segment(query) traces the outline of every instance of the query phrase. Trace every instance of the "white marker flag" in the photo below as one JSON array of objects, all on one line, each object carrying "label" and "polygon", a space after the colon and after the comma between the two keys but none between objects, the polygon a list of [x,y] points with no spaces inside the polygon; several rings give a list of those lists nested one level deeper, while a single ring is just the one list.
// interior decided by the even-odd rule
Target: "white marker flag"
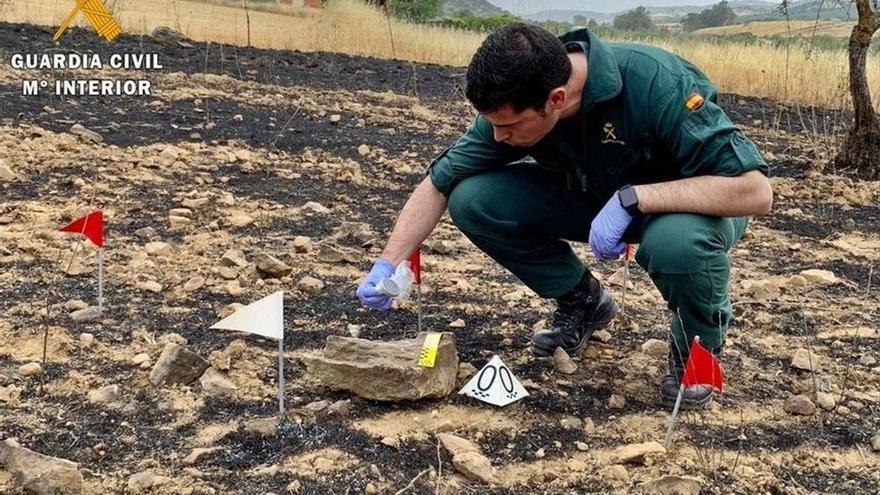
[{"label": "white marker flag", "polygon": [[458,393],[463,394],[497,406],[504,406],[528,396],[528,393],[496,354]]},{"label": "white marker flag", "polygon": [[240,309],[231,315],[210,327],[212,329],[220,329],[240,331],[279,340],[283,339],[284,330],[283,313],[283,291],[279,291]]}]

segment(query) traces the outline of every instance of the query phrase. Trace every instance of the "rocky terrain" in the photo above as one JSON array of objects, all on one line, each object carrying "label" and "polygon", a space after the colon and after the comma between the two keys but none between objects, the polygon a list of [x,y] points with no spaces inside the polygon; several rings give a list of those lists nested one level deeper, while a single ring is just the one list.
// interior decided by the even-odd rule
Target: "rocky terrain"
[{"label": "rocky terrain", "polygon": [[[771,215],[753,220],[747,235],[732,251],[735,321],[722,362],[728,379],[725,393],[705,412],[683,414],[670,451],[661,448],[668,413],[658,408],[657,385],[664,372],[668,314],[645,273],[634,264],[627,294],[628,312],[575,359],[573,373],[562,374],[550,359],[532,358],[528,346],[531,333],[545,326],[553,309],[474,248],[445,217],[422,252],[425,329],[450,332],[458,352],[456,390],[497,353],[524,385],[531,396],[500,409],[457,394],[411,401],[376,401],[329,388],[304,363],[332,336],[385,341],[416,338],[416,312],[410,301],[385,314],[363,308],[353,292],[379,251],[399,209],[432,158],[461,133],[472,115],[461,94],[462,69],[341,56],[213,46],[171,47],[124,34],[111,46],[76,28],[65,34],[65,47],[81,51],[159,53],[165,70],[136,75],[151,79],[155,94],[142,98],[21,97],[21,79],[77,76],[17,72],[7,62],[12,52],[52,50],[50,29],[0,23],[0,288],[0,493],[70,493],[245,494],[461,493],[466,494],[603,493],[872,494],[880,485],[880,183],[816,171],[848,116],[820,109],[803,109],[727,94],[721,102],[771,162],[776,202]],[[276,343],[267,339],[207,328],[239,307],[278,290],[285,290],[286,421],[277,423]],[[80,238],[57,232],[61,226],[95,208],[106,214],[105,311],[96,313],[96,249]],[[194,353],[180,376],[155,369],[166,349]],[[621,263],[589,261],[597,275],[619,291]],[[132,73],[89,71],[88,77],[132,77]],[[46,365],[41,365],[44,335],[48,335]]]}]

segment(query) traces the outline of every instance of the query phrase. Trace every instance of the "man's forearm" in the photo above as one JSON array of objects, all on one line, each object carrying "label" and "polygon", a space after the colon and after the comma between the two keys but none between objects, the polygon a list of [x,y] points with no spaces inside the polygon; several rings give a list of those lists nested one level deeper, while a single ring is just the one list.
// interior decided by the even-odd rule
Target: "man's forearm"
[{"label": "man's forearm", "polygon": [[639,200],[639,210],[648,214],[658,213],[681,212],[695,213],[716,216],[741,216],[766,214],[772,206],[773,196],[768,179],[759,171],[751,171],[736,177],[701,176],[654,184],[639,185],[634,187]]},{"label": "man's forearm", "polygon": [[447,206],[447,200],[434,186],[429,177],[425,178],[414,191],[402,209],[388,242],[381,256],[389,260],[395,265],[409,256],[412,252],[435,228]]}]

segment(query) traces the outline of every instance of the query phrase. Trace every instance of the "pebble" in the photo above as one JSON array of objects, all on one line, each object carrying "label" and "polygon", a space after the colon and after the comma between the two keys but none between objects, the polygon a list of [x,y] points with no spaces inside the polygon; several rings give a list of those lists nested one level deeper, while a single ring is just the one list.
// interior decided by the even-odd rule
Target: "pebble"
[{"label": "pebble", "polygon": [[575,373],[577,370],[577,366],[563,348],[557,347],[554,352],[553,357],[553,363],[556,370],[563,374],[569,375]]},{"label": "pebble", "polygon": [[74,311],[70,314],[71,320],[78,322],[87,322],[96,320],[101,317],[101,312],[99,308],[94,306]]},{"label": "pebble", "polygon": [[608,409],[623,409],[626,405],[626,401],[624,397],[620,395],[616,394],[612,394],[608,402]]},{"label": "pebble", "polygon": [[819,356],[804,348],[800,348],[795,351],[792,359],[791,366],[794,368],[807,371],[818,371],[820,359]]},{"label": "pebble", "polygon": [[786,400],[783,406],[783,410],[791,414],[808,416],[815,413],[816,407],[814,403],[805,395],[795,395]]},{"label": "pebble", "polygon": [[38,363],[28,363],[19,367],[18,371],[19,375],[25,377],[38,375],[42,374],[42,366]]},{"label": "pebble", "polygon": [[872,450],[876,452],[880,452],[880,434],[877,434],[872,438],[871,443]]},{"label": "pebble", "polygon": [[92,346],[95,342],[95,338],[93,334],[89,333],[81,333],[79,336],[79,340],[82,346],[87,348]]},{"label": "pebble", "polygon": [[534,454],[535,457],[539,459],[544,458],[546,454],[544,448],[539,448]]},{"label": "pebble", "polygon": [[354,338],[359,338],[361,330],[361,326],[360,325],[352,324],[348,324],[347,326],[347,330],[350,336]]},{"label": "pebble", "polygon": [[640,346],[641,351],[648,355],[655,357],[667,357],[669,347],[667,342],[657,339],[649,339]]},{"label": "pebble", "polygon": [[449,324],[450,329],[451,328],[465,328],[466,324],[464,320],[462,319],[457,319],[453,321]]},{"label": "pebble", "polygon": [[592,334],[591,338],[604,343],[608,343],[612,337],[610,333],[606,330],[602,329],[597,331]]},{"label": "pebble", "polygon": [[296,288],[300,291],[306,294],[313,295],[317,294],[324,288],[324,284],[321,280],[314,278],[310,276],[305,276],[296,284]]},{"label": "pebble", "polygon": [[575,443],[577,450],[582,451],[587,451],[589,448],[588,444],[579,441]]}]

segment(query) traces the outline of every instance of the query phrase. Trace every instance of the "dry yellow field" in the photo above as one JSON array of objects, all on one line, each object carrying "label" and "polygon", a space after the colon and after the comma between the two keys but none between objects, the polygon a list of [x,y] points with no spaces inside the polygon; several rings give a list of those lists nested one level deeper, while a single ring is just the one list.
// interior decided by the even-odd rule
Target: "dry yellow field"
[{"label": "dry yellow field", "polygon": [[700,29],[693,33],[698,34],[729,35],[731,34],[750,33],[759,36],[796,36],[809,37],[814,34],[838,37],[848,37],[852,29],[852,23],[844,21],[821,21],[817,24],[814,20],[792,20],[788,21],[758,21],[741,24]]},{"label": "dry yellow field", "polygon": [[[459,66],[465,66],[484,36],[459,30],[412,24],[395,20],[388,21],[380,12],[355,0],[330,0],[324,9],[291,9],[287,12],[251,11],[251,43],[258,47],[312,51],[327,51]],[[690,60],[707,72],[723,91],[805,104],[839,108],[848,106],[847,79],[847,58],[844,52],[815,51],[810,54],[804,49],[767,46],[760,43],[735,48],[730,44],[690,38],[673,41],[657,41],[658,45],[671,50]],[[247,39],[246,12],[241,8],[190,1],[157,0],[149,2],[129,0],[106,0],[106,4],[117,15],[126,33],[147,34],[157,26],[164,25],[179,30],[194,40],[243,45]],[[0,4],[0,19],[54,26],[59,24],[74,3],[69,0],[8,0]],[[876,56],[869,60],[869,76],[871,87],[880,91],[880,62]],[[792,29],[808,29],[799,23],[793,22]],[[761,27],[770,34],[771,27]],[[77,21],[84,26],[85,20],[81,18]],[[393,49],[389,28],[393,36]]]}]

